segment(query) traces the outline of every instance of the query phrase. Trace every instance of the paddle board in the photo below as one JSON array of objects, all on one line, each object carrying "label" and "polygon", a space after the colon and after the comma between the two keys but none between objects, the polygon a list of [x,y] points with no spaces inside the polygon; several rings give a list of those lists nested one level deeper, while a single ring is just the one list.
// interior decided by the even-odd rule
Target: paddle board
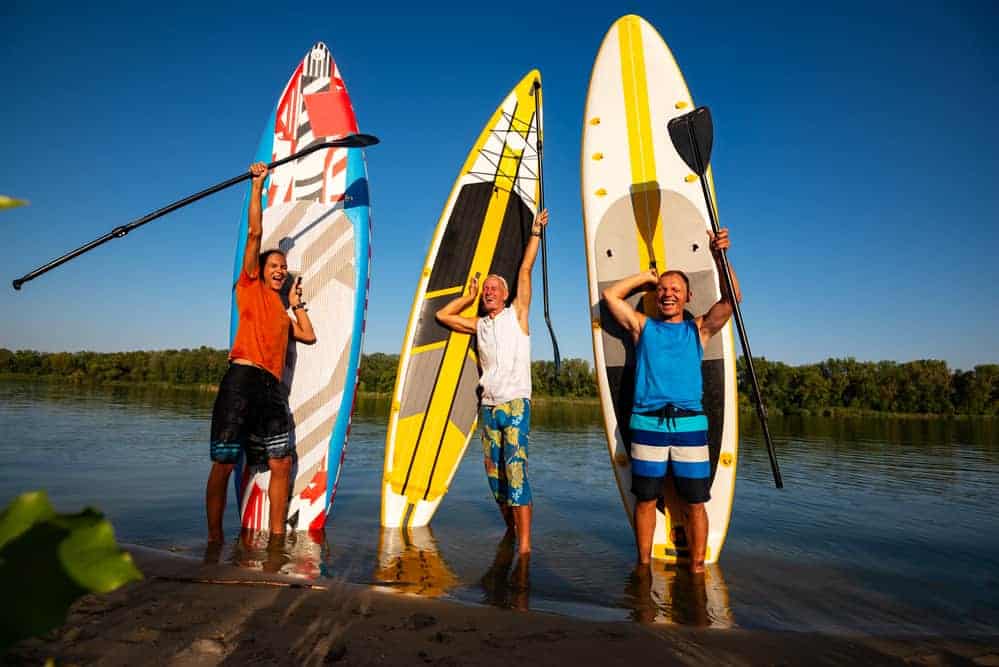
[{"label": "paddle board", "polygon": [[[491,272],[505,277],[512,296],[516,294],[517,274],[537,208],[539,163],[537,149],[539,131],[537,109],[541,93],[539,72],[531,71],[513,88],[490,118],[466,158],[441,215],[420,274],[400,356],[387,433],[384,465],[381,522],[386,527],[427,525],[445,495],[477,423],[479,373],[474,336],[449,331],[435,320],[435,312],[465,291],[472,277],[480,273],[480,284]],[[476,315],[477,302],[462,313],[468,317]]]},{"label": "paddle board", "polygon": [[[634,348],[630,337],[600,304],[602,290],[617,281],[640,271],[679,269],[688,273],[694,298],[687,309],[699,317],[720,297],[719,281],[706,234],[710,221],[698,180],[672,146],[667,130],[668,120],[693,110],[693,101],[673,55],[657,31],[641,17],[629,15],[616,20],[602,42],[593,67],[585,108],[581,163],[581,188],[595,364],[612,468],[630,521],[635,501],[632,492],[627,430],[634,386]],[[709,444],[712,473],[711,500],[706,504],[709,526],[706,562],[717,562],[726,537],[733,500],[737,450],[737,396],[733,332],[731,322],[706,346],[703,357],[704,407],[710,421]],[[666,503],[660,503],[653,543],[653,557],[670,561],[682,560],[688,555],[682,536],[674,527],[682,524],[673,495],[666,493]],[[651,291],[641,305],[636,295],[631,302],[649,315],[657,312]]]},{"label": "paddle board", "polygon": [[[370,236],[369,195],[363,149],[322,149],[272,171],[265,186],[262,249],[280,248],[286,253],[290,276],[285,289],[299,276],[317,338],[315,345],[289,344],[283,378],[288,391],[293,427],[294,463],[288,517],[289,530],[322,530],[334,499],[348,435],[361,352],[369,274]],[[254,159],[270,163],[328,138],[358,132],[355,115],[340,73],[327,47],[319,42],[306,54],[293,73],[267,123]],[[269,529],[268,471],[239,467],[236,482],[242,528],[253,530]],[[234,285],[243,266],[249,195],[240,217],[233,277]],[[238,321],[237,303],[233,292],[230,334],[234,338]]]}]

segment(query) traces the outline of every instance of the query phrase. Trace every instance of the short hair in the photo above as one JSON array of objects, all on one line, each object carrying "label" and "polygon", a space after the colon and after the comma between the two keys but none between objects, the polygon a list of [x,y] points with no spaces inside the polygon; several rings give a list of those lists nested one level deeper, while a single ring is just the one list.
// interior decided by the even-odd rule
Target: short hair
[{"label": "short hair", "polygon": [[483,286],[486,280],[493,278],[497,280],[502,284],[505,291],[509,292],[509,288],[506,280],[503,276],[496,274],[488,274],[483,282]]},{"label": "short hair", "polygon": [[272,249],[266,250],[260,253],[258,270],[260,275],[262,276],[268,259],[272,254],[279,254],[287,260],[287,255],[282,249]]},{"label": "short hair", "polygon": [[658,276],[657,282],[663,278],[672,275],[677,275],[681,277],[684,281],[689,295],[691,290],[690,281],[686,273],[680,270],[669,270],[662,273]]}]

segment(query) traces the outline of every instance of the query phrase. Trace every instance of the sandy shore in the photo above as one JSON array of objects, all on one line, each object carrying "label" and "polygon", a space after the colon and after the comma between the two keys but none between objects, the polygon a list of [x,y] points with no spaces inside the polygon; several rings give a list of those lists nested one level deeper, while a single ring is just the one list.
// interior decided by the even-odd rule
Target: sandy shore
[{"label": "sandy shore", "polygon": [[685,665],[805,665],[824,664],[999,665],[999,640],[930,637],[901,639],[693,628],[625,622],[594,622],[538,612],[520,612],[403,595],[335,581],[312,587],[297,579],[253,572],[231,566],[205,565],[192,559],[138,547],[128,547],[147,579],[105,596],[88,596],[74,605],[66,625],[44,638],[22,642],[3,658],[6,664],[40,664],[51,656],[60,664],[138,665],[155,664],[200,665],[336,664],[359,665],[592,665],[680,664]]}]

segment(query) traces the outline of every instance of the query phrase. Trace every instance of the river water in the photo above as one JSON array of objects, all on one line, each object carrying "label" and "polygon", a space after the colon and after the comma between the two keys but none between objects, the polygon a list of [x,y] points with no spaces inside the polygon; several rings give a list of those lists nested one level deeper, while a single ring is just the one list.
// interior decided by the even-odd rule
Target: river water
[{"label": "river water", "polygon": [[[531,482],[535,500],[534,551],[529,564],[516,563],[485,481],[478,439],[474,438],[431,529],[404,533],[379,528],[380,485],[387,415],[383,401],[361,400],[356,416],[337,498],[322,541],[299,537],[275,554],[253,540],[237,541],[234,503],[230,501],[226,522],[234,539],[219,558],[246,565],[367,584],[410,593],[506,607],[536,609],[584,617],[713,626],[888,635],[994,636],[999,626],[999,428],[991,419],[771,418],[786,489],[775,491],[759,432],[749,415],[742,417],[735,508],[721,562],[700,579],[660,565],[651,577],[635,575],[632,537],[611,472],[598,412],[585,406],[535,406],[531,445]],[[83,388],[59,383],[0,382],[0,503],[30,489],[46,488],[59,511],[70,512],[92,504],[110,516],[120,541],[183,552],[199,558],[204,555],[203,491],[209,463],[207,443],[212,394],[130,388]]]}]

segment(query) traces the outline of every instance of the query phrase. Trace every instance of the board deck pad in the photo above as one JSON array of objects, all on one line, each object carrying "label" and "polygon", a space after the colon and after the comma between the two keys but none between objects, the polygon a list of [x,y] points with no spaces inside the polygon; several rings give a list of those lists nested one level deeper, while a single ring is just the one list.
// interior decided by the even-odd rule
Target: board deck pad
[{"label": "board deck pad", "polygon": [[[495,110],[467,157],[441,215],[420,276],[401,353],[386,439],[381,522],[385,527],[427,526],[447,490],[471,437],[477,421],[479,371],[474,336],[452,332],[436,322],[435,312],[463,293],[477,272],[481,282],[491,272],[505,277],[512,296],[517,290],[517,274],[537,208],[539,163],[537,149],[539,133],[537,107],[541,94],[539,73],[535,70],[526,75]],[[474,316],[476,303],[462,314]]]},{"label": "board deck pad", "polygon": [[[370,228],[368,185],[363,150],[358,148],[322,149],[272,171],[265,185],[262,250],[278,248],[286,253],[290,277],[285,286],[284,298],[295,278],[301,276],[303,293],[318,340],[313,346],[289,342],[283,377],[292,417],[293,470],[288,513],[289,530],[322,530],[334,499],[347,442],[361,350],[369,278]],[[327,139],[359,131],[353,109],[338,67],[325,44],[317,43],[303,58],[285,87],[263,133],[255,159],[270,163]],[[268,470],[239,466],[236,482],[242,528],[250,530],[269,530]],[[248,196],[241,217],[233,280],[237,280],[242,267],[246,236]],[[234,292],[230,337],[234,337],[239,318]]]},{"label": "board deck pad", "polygon": [[[651,25],[639,16],[627,15],[614,22],[603,41],[593,67],[584,118],[581,193],[583,206],[595,364],[611,464],[630,521],[635,501],[631,488],[628,432],[635,378],[635,350],[630,335],[615,321],[600,299],[602,291],[617,281],[642,271],[680,269],[690,278],[692,298],[687,310],[690,317],[703,315],[720,296],[719,279],[709,246],[710,222],[698,180],[672,146],[667,129],[668,120],[694,109],[689,91],[669,48]],[[702,366],[704,381],[703,405],[709,420],[709,449],[712,474],[711,499],[706,505],[709,518],[707,562],[717,562],[727,532],[734,490],[737,437],[735,353],[731,322],[705,346]],[[654,558],[675,562],[689,557],[673,485],[667,484],[660,502],[652,548]],[[631,296],[630,303],[649,316],[657,316],[654,291]]]}]

